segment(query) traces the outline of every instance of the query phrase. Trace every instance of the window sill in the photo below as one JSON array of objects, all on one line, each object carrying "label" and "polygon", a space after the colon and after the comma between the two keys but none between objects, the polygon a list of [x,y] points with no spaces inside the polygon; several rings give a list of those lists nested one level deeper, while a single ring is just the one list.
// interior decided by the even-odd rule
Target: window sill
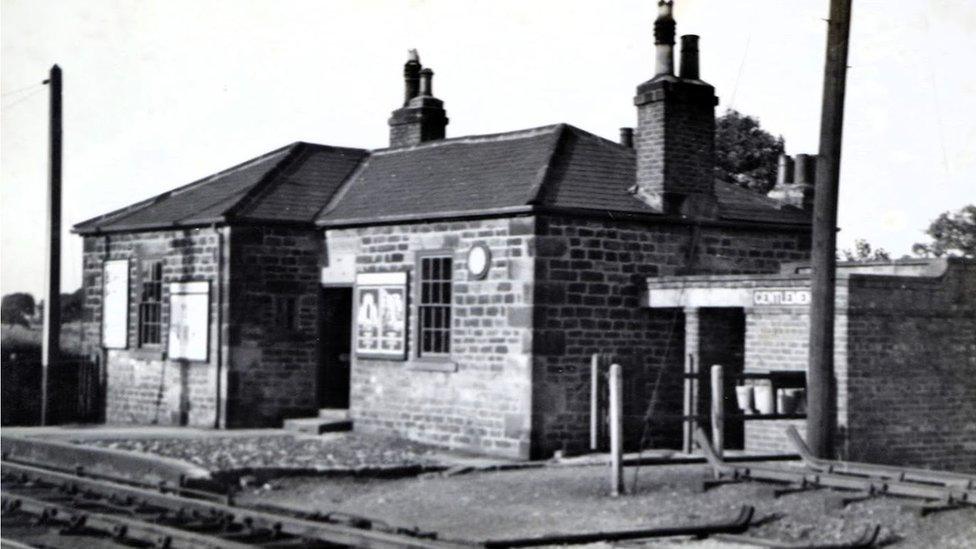
[{"label": "window sill", "polygon": [[453,373],[458,371],[458,367],[457,363],[449,359],[445,358],[440,360],[434,359],[417,359],[409,364],[409,369],[417,371],[429,371],[436,372]]},{"label": "window sill", "polygon": [[129,355],[133,358],[148,360],[162,360],[166,359],[164,351],[161,347],[157,348],[149,347],[137,347],[128,349]]}]

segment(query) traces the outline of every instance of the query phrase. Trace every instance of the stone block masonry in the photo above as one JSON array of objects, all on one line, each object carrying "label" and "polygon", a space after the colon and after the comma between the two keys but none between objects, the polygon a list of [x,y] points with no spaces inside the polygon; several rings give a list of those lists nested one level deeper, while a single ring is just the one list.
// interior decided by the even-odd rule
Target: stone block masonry
[{"label": "stone block masonry", "polygon": [[643,438],[646,446],[676,446],[681,423],[656,422],[649,433],[644,428],[648,406],[657,385],[654,413],[680,413],[684,347],[684,318],[681,310],[652,310],[641,307],[638,300],[648,277],[682,274],[769,273],[778,271],[781,263],[806,259],[809,253],[809,233],[804,229],[785,231],[671,223],[643,223],[547,216],[539,219],[536,252],[536,278],[533,362],[533,430],[538,456],[546,456],[557,450],[579,452],[588,446],[589,414],[589,357],[595,352],[608,353],[623,366],[625,393],[625,436],[627,448],[636,448]]},{"label": "stone block masonry", "polygon": [[852,460],[902,464],[930,468],[976,473],[976,262],[949,258],[946,273],[936,278],[852,276],[849,283],[850,295],[847,331],[849,390],[847,401],[849,417],[846,451]]},{"label": "stone block masonry", "polygon": [[[128,343],[125,349],[106,350],[105,361],[107,390],[106,401],[106,419],[107,423],[180,424],[207,427],[214,426],[217,416],[217,324],[210,322],[208,362],[173,361],[166,358],[169,291],[169,282],[211,281],[211,318],[216,318],[217,308],[213,290],[218,276],[218,230],[208,228],[96,236],[86,236],[84,242],[83,269],[85,342],[91,352],[101,348],[101,338],[103,265],[105,261],[127,259],[129,263]],[[156,345],[140,345],[138,339],[138,314],[142,265],[147,261],[162,261],[163,266],[161,343]]]},{"label": "stone block masonry", "polygon": [[[529,458],[531,402],[532,301],[535,279],[532,255],[535,244],[535,220],[531,217],[399,225],[327,230],[326,241],[354,242],[346,248],[355,256],[356,273],[403,271],[409,272],[407,360],[403,361],[353,357],[351,388],[351,412],[356,430],[375,432],[395,432],[413,440],[496,455]],[[451,351],[449,358],[438,360],[419,357],[417,350],[417,254],[421,252],[442,252],[453,259],[453,293]],[[486,278],[479,280],[468,277],[465,263],[467,251],[475,244],[485,244],[491,251],[491,263]]]},{"label": "stone block masonry", "polygon": [[320,258],[322,251],[321,231],[279,226],[241,226],[232,228],[230,243],[230,314],[228,327],[230,362],[227,381],[228,389],[227,425],[231,427],[281,427],[283,419],[315,415],[317,411],[318,356],[320,312]]}]

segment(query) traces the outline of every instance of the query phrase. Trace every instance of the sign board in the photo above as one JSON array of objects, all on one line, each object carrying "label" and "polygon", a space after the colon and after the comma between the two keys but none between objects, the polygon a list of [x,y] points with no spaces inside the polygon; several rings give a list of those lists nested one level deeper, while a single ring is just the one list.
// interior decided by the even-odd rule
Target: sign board
[{"label": "sign board", "polygon": [[168,339],[168,357],[174,359],[184,359],[198,361],[208,361],[209,325],[209,282],[201,282],[179,282],[170,284],[170,309]]},{"label": "sign board", "polygon": [[129,301],[129,261],[126,259],[105,261],[103,265],[103,300],[102,323],[102,344],[105,348],[122,349],[127,348]]},{"label": "sign board", "polygon": [[403,361],[406,357],[406,316],[407,272],[391,272],[389,273],[366,273],[357,275],[355,294],[356,320],[355,325],[355,349],[357,356],[364,357],[399,359]]},{"label": "sign board", "polygon": [[768,290],[753,290],[753,306],[808,306],[811,301],[811,294],[809,290],[805,289],[772,289]]}]

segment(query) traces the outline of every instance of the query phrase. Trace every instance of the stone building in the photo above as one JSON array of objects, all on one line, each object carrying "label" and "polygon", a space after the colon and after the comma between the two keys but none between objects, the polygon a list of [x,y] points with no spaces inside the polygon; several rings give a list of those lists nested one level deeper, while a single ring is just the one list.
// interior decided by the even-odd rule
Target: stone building
[{"label": "stone building", "polygon": [[[675,27],[668,2],[662,2],[655,28],[656,70],[636,91],[637,126],[615,143],[566,124],[488,135],[445,138],[448,121],[443,102],[433,96],[432,75],[413,53],[404,68],[405,99],[390,117],[390,148],[372,151],[296,143],[178,189],[77,225],[75,231],[83,236],[87,329],[105,354],[108,422],[165,423],[220,427],[279,426],[285,419],[315,414],[319,408],[347,409],[356,430],[399,433],[415,440],[524,459],[585,448],[589,427],[589,363],[592,353],[608,353],[625,368],[628,445],[635,446],[645,434],[642,421],[650,394],[658,392],[660,409],[680,409],[683,344],[674,332],[682,311],[648,309],[641,300],[649,276],[775,274],[786,264],[809,256],[810,215],[801,202],[764,197],[714,177],[715,90],[699,76],[697,36],[683,36],[680,72],[673,70]],[[655,430],[653,444],[674,443],[681,425]]]},{"label": "stone building", "polygon": [[[965,471],[976,469],[976,261],[957,258],[839,264],[836,285],[834,366],[836,390],[837,451],[844,459]],[[803,387],[808,355],[810,272],[806,266],[786,265],[780,273],[759,275],[704,275],[648,278],[644,304],[654,310],[671,310],[685,317],[679,330],[685,357],[696,364],[684,364],[687,370],[721,364],[728,378],[740,374],[772,373],[772,383],[784,387]],[[792,418],[778,398],[770,411],[726,422],[726,439],[737,437],[730,445],[760,453],[791,451],[783,427],[792,424],[803,434],[806,421]],[[725,400],[729,412],[737,412],[734,387],[748,382],[732,379]],[[698,388],[703,406],[710,398],[706,385]]]}]

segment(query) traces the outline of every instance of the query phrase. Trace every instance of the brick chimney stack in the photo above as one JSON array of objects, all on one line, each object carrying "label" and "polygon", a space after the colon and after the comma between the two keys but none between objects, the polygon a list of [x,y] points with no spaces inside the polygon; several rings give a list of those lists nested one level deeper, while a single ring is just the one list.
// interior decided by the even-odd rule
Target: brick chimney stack
[{"label": "brick chimney stack", "polygon": [[416,50],[410,50],[408,60],[404,66],[405,94],[404,106],[394,111],[388,121],[390,128],[390,148],[396,148],[413,146],[431,140],[444,139],[448,120],[442,101],[433,96],[432,88],[433,70],[422,67]]},{"label": "brick chimney stack", "polygon": [[632,190],[637,197],[661,213],[698,218],[714,218],[717,214],[717,203],[714,190],[714,143],[715,123],[714,108],[718,101],[712,86],[699,79],[698,36],[682,36],[681,75],[674,75],[673,47],[675,42],[675,24],[672,14],[673,2],[662,0],[658,2],[658,16],[654,24],[656,58],[655,77],[638,86],[634,100],[638,113],[638,123],[634,141],[637,155],[637,182]]}]

